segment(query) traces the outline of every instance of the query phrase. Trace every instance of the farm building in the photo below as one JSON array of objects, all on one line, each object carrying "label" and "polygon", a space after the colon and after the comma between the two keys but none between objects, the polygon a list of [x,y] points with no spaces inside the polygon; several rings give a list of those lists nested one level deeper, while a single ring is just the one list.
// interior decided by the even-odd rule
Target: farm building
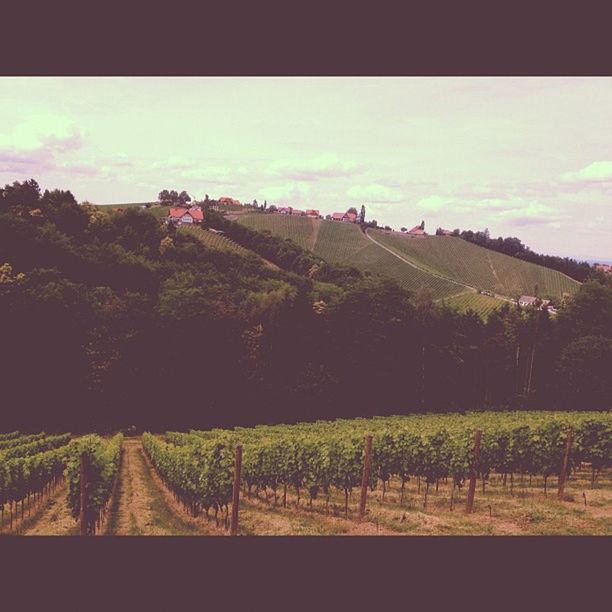
[{"label": "farm building", "polygon": [[335,221],[356,222],[357,216],[355,213],[349,212],[344,213],[334,212],[331,217],[332,220]]},{"label": "farm building", "polygon": [[305,211],[300,210],[296,209],[292,209],[291,215],[301,216],[305,216],[306,215]]},{"label": "farm building", "polygon": [[422,238],[426,236],[424,228],[424,222],[421,223],[421,224],[414,227],[404,234],[407,235],[411,237]]},{"label": "farm building", "polygon": [[518,302],[519,306],[535,306],[536,304],[537,298],[533,296],[530,296],[524,295],[519,298]]},{"label": "farm building", "polygon": [[237,205],[242,206],[241,202],[239,200],[224,196],[218,199],[218,204],[221,205]]},{"label": "farm building", "polygon": [[176,207],[170,208],[167,220],[169,224],[170,222],[180,224],[200,224],[203,220],[203,210],[198,206],[192,206],[188,208],[184,207]]},{"label": "farm building", "polygon": [[306,215],[306,216],[311,217],[318,218],[320,215],[319,210],[312,209],[308,209],[305,211]]},{"label": "farm building", "polygon": [[283,214],[292,214],[292,207],[282,207],[278,208],[278,213]]},{"label": "farm building", "polygon": [[446,229],[440,228],[439,229],[437,233],[437,234],[443,236],[452,236],[453,232],[454,231]]}]

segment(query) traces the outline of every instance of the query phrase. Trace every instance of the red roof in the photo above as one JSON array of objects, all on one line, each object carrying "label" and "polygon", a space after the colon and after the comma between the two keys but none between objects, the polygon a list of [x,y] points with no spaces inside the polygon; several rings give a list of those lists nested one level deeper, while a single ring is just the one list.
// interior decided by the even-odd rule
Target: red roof
[{"label": "red roof", "polygon": [[174,207],[176,208],[171,208],[169,211],[169,216],[173,218],[180,218],[187,212],[187,208]]},{"label": "red roof", "polygon": [[202,221],[204,217],[201,208],[197,207],[186,208],[178,207],[174,207],[169,210],[169,217],[179,219],[183,217],[187,212],[195,220]]},{"label": "red roof", "polygon": [[344,216],[344,213],[340,213],[336,212],[332,214],[332,219],[338,220],[342,220]]},{"label": "red roof", "polygon": [[408,233],[413,234],[424,235],[425,232],[424,231],[419,224],[408,231]]}]

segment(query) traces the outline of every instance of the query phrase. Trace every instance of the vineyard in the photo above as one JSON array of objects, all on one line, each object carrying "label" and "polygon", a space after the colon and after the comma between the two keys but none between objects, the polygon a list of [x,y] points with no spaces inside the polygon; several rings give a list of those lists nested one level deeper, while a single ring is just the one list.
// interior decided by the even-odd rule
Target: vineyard
[{"label": "vineyard", "polygon": [[[388,276],[410,291],[426,290],[435,300],[461,295],[469,288],[487,290],[513,299],[523,294],[532,295],[537,291],[539,296],[548,296],[560,299],[565,295],[577,292],[579,283],[554,270],[526,262],[470,243],[459,238],[430,236],[423,239],[413,239],[399,233],[379,230],[367,230],[371,240],[354,224],[329,221],[289,215],[271,214],[245,214],[237,221],[255,230],[266,230],[289,239],[330,263],[353,266],[365,272]],[[467,298],[449,301],[460,310],[470,307],[485,316],[495,308],[491,301],[472,298],[472,306],[467,305]]]},{"label": "vineyard", "polygon": [[459,312],[464,313],[470,310],[479,314],[483,319],[487,319],[490,314],[500,308],[504,302],[496,298],[470,291],[445,299],[444,302]]},{"label": "vineyard", "polygon": [[[606,413],[482,412],[461,414],[395,416],[202,431],[151,433],[124,441],[122,434],[107,439],[94,434],[71,439],[69,435],[20,435],[17,431],[0,435],[0,498],[3,533],[75,533],[79,523],[81,535],[110,534],[174,534],[207,535],[242,534],[319,534],[560,533],[609,534],[612,502],[612,415]],[[63,512],[63,531],[54,526]],[[33,518],[24,520],[24,507]],[[35,453],[33,443],[45,449]]]},{"label": "vineyard", "polygon": [[[16,520],[24,520],[26,510],[28,515],[58,488],[68,484],[67,503],[75,519],[80,518],[88,534],[93,535],[100,526],[109,502],[117,474],[121,454],[122,438],[121,433],[108,442],[96,434],[72,439],[70,434],[50,435],[43,433],[22,436],[18,431],[0,435],[0,531],[4,531],[6,523],[10,532]],[[87,504],[81,512],[81,499],[87,500]]]},{"label": "vineyard", "polygon": [[367,238],[356,225],[352,224],[276,214],[251,214],[240,217],[239,222],[255,230],[268,230],[292,241],[330,263],[355,267],[365,272],[383,275],[393,279],[406,289],[412,291],[427,290],[435,300],[460,293],[466,289],[462,286],[432,275],[404,262],[378,246]]},{"label": "vineyard", "polygon": [[486,289],[508,297],[517,297],[523,294],[534,295],[534,289],[537,285],[539,295],[561,299],[565,293],[572,294],[578,290],[579,283],[557,271],[524,261],[475,245],[456,237],[429,236],[423,239],[414,239],[396,232],[392,233],[376,230],[369,230],[376,241],[423,268],[435,273],[451,278],[477,289]]}]

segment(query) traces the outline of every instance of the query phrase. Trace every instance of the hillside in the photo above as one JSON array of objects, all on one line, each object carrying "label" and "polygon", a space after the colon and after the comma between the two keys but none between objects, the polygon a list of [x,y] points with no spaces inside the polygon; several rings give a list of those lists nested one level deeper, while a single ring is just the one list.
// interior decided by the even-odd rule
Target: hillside
[{"label": "hillside", "polygon": [[195,226],[185,225],[177,227],[177,231],[193,236],[206,247],[221,251],[235,253],[247,257],[254,257],[260,260],[267,266],[275,270],[279,270],[278,266],[262,258],[252,251],[238,244],[232,240],[219,233]]},{"label": "hillside", "polygon": [[369,240],[356,225],[315,219],[274,214],[250,214],[239,217],[238,222],[257,230],[268,230],[275,234],[290,239],[300,246],[331,263],[352,266],[367,272],[386,275],[396,281],[405,288],[412,291],[427,289],[435,300],[465,292],[467,287],[443,278],[436,278],[432,274],[409,265]]},{"label": "hillside", "polygon": [[392,233],[379,230],[369,230],[370,234],[376,241],[423,268],[437,274],[451,278],[478,289],[485,289],[507,297],[516,297],[522,294],[534,295],[536,284],[539,296],[548,296],[561,299],[564,293],[573,295],[581,284],[558,271],[517,259],[468,242],[463,239],[449,236],[429,236],[423,239],[414,239],[396,232]]},{"label": "hillside", "polygon": [[435,300],[468,293],[475,294],[470,301],[480,310],[491,311],[491,300],[485,301],[476,299],[475,290],[490,290],[501,297],[514,298],[522,294],[532,295],[537,290],[538,295],[561,299],[563,295],[575,293],[581,284],[557,271],[523,261],[470,243],[459,238],[431,236],[424,239],[414,239],[398,233],[371,229],[365,235],[356,225],[315,219],[274,214],[250,214],[239,217],[238,222],[257,230],[266,230],[290,239],[331,263],[351,265],[364,271],[382,274],[394,279],[407,289],[414,291],[429,290]]}]

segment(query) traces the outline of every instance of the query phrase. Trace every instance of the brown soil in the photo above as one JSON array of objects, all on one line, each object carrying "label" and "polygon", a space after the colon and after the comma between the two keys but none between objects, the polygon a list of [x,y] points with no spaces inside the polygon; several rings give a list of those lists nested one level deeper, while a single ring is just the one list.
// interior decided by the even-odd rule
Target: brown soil
[{"label": "brown soil", "polygon": [[66,500],[67,494],[67,488],[65,484],[58,488],[52,496],[48,498],[41,509],[41,513],[35,517],[32,526],[28,527],[23,530],[22,535],[57,536],[78,535],[78,522],[72,516]]}]

